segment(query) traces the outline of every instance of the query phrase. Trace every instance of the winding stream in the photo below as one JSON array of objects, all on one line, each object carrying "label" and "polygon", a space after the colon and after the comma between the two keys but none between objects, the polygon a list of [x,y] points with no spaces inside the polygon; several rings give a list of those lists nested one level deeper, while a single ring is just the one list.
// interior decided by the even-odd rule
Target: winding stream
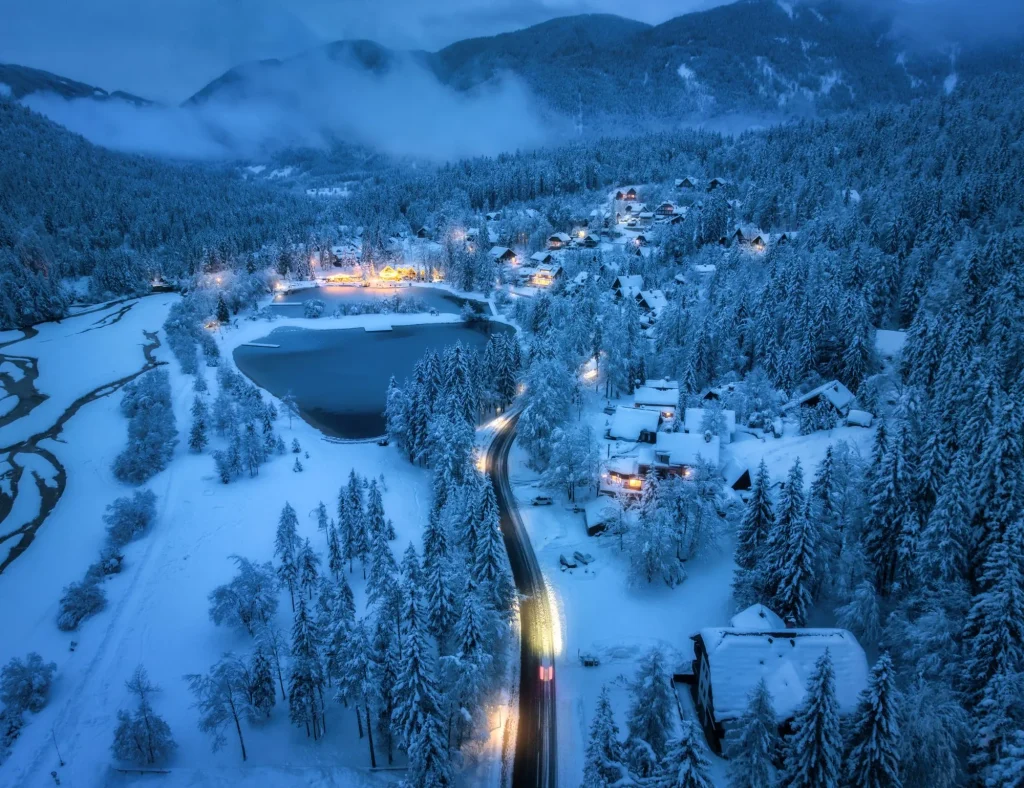
[{"label": "winding stream", "polygon": [[[156,331],[143,331],[146,341],[143,350],[145,362],[140,369],[128,375],[100,386],[74,400],[48,428],[16,443],[0,447],[0,463],[7,466],[0,475],[0,505],[0,546],[9,545],[7,555],[0,563],[0,574],[28,548],[40,528],[64,494],[67,482],[67,471],[52,451],[39,444],[47,440],[58,440],[67,422],[85,405],[114,393],[146,372],[167,362],[156,361],[154,353],[161,344]],[[6,363],[13,364],[21,373],[20,379],[9,373],[0,373],[0,382],[7,394],[18,398],[18,404],[0,420],[0,427],[10,424],[28,414],[48,397],[34,386],[38,377],[38,359],[30,356],[14,355],[0,352],[0,369]],[[27,456],[33,456],[52,469],[52,474],[41,474],[34,468],[29,470],[40,495],[40,506],[36,516],[21,526],[5,532],[4,525],[13,508],[22,484],[28,481],[25,476]],[[118,311],[104,316],[80,333],[110,326],[120,321],[137,301],[126,302]],[[36,328],[22,329],[22,336],[1,344],[0,351],[38,335]],[[74,317],[107,309],[121,302],[112,302],[96,308],[77,313]]]}]

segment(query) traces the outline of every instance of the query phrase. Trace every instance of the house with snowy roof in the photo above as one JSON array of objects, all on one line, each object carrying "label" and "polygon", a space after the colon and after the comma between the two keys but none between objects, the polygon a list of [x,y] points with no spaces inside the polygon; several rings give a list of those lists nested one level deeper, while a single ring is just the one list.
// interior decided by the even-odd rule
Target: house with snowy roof
[{"label": "house with snowy roof", "polygon": [[847,716],[855,710],[860,692],[867,686],[869,668],[863,648],[849,631],[841,629],[817,628],[789,629],[778,626],[778,617],[769,610],[764,615],[764,625],[753,626],[759,613],[748,610],[738,615],[740,626],[702,629],[692,637],[694,647],[692,692],[696,710],[709,744],[716,753],[721,753],[723,741],[736,734],[736,725],[746,709],[749,694],[763,679],[772,697],[773,704],[780,730],[785,730],[806,699],[808,682],[820,657],[828,652],[835,671],[836,698],[841,716]]},{"label": "house with snowy roof", "polygon": [[615,200],[624,201],[633,201],[637,199],[637,193],[635,187],[629,187],[624,190],[617,190],[615,194]]},{"label": "house with snowy roof", "polygon": [[548,249],[555,250],[567,247],[571,242],[571,237],[566,232],[558,232],[550,236],[547,241]]},{"label": "house with snowy roof", "polygon": [[715,435],[659,432],[655,435],[654,447],[643,447],[638,454],[638,468],[640,475],[644,476],[652,470],[662,477],[671,475],[689,478],[703,462],[717,469],[720,463],[720,439]]},{"label": "house with snowy roof", "polygon": [[543,251],[534,252],[529,259],[538,265],[546,265],[552,262],[553,256],[549,252]]},{"label": "house with snowy roof", "polygon": [[731,182],[727,179],[720,177],[714,177],[708,181],[707,190],[709,192],[721,187],[725,187],[729,186]]},{"label": "house with snowy roof", "polygon": [[672,216],[676,210],[675,204],[669,201],[666,201],[659,204],[654,211],[655,215],[662,217]]},{"label": "house with snowy roof", "polygon": [[616,299],[624,295],[634,297],[643,289],[643,278],[641,275],[621,276],[616,277],[612,284],[612,289]]},{"label": "house with snowy roof", "polygon": [[678,392],[679,384],[677,380],[661,379],[648,379],[644,381],[644,387],[652,389],[663,390],[674,389]]},{"label": "house with snowy roof", "polygon": [[692,190],[696,188],[698,183],[698,179],[692,176],[687,176],[683,178],[675,179],[675,188],[682,190]]},{"label": "house with snowy roof", "polygon": [[[689,407],[685,409],[683,427],[685,432],[693,434],[702,434],[709,429],[714,434],[719,435],[723,444],[730,444],[736,431],[736,415],[734,410],[724,409],[717,410],[701,408]],[[720,421],[716,430],[713,426],[712,420],[720,413]]]},{"label": "house with snowy roof", "polygon": [[657,317],[668,304],[667,298],[662,290],[642,290],[635,294],[635,299],[642,313],[650,313]]},{"label": "house with snowy roof", "polygon": [[662,389],[644,386],[637,388],[634,392],[634,402],[636,407],[659,411],[664,419],[670,419],[674,417],[678,403],[679,395],[678,388],[666,388]]},{"label": "house with snowy roof", "polygon": [[748,225],[737,227],[731,239],[738,244],[760,251],[767,247],[769,239],[769,235],[755,226]]},{"label": "house with snowy roof", "polygon": [[782,409],[784,413],[795,411],[796,408],[815,408],[820,402],[824,402],[836,411],[839,416],[846,416],[855,397],[851,391],[836,379],[809,391],[785,404]]},{"label": "house with snowy roof", "polygon": [[606,437],[611,439],[624,440],[636,442],[655,443],[658,427],[661,421],[661,412],[637,408],[618,406],[613,414],[606,432]]},{"label": "house with snowy roof", "polygon": [[516,255],[514,251],[506,247],[494,246],[489,250],[489,256],[496,262],[514,264],[516,260]]}]

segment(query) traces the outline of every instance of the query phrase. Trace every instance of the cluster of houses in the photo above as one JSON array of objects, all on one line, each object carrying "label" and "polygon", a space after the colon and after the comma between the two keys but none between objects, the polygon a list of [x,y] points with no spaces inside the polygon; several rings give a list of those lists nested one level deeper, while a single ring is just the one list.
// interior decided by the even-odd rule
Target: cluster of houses
[{"label": "cluster of houses", "polygon": [[[731,393],[729,385],[705,390],[698,397],[700,407],[684,407],[680,413],[680,389],[677,381],[659,379],[646,381],[634,391],[632,406],[620,406],[608,409],[609,418],[604,436],[607,440],[616,442],[614,455],[610,446],[599,479],[598,492],[607,495],[637,495],[642,491],[645,477],[653,471],[660,477],[677,476],[690,479],[702,466],[717,470],[724,478],[726,486],[742,494],[750,489],[753,480],[750,468],[731,457],[724,459],[722,449],[732,443],[737,433],[736,411],[723,406],[722,400]],[[855,398],[852,392],[840,382],[833,380],[792,399],[779,407],[780,417],[767,419],[765,433],[780,437],[783,431],[782,416],[797,416],[824,407],[833,413],[835,423],[850,426],[871,427],[872,414],[851,408]]]},{"label": "cluster of houses", "polygon": [[860,694],[867,685],[869,670],[865,652],[852,633],[838,628],[793,628],[767,607],[757,604],[733,616],[728,627],[705,628],[692,635],[693,659],[689,670],[676,677],[689,684],[698,717],[710,746],[717,754],[722,752],[723,744],[737,735],[738,724],[746,709],[750,693],[763,679],[771,695],[780,733],[791,734],[791,722],[806,699],[807,687],[818,660],[827,651],[834,668],[836,699],[840,716],[846,717],[856,709]]}]

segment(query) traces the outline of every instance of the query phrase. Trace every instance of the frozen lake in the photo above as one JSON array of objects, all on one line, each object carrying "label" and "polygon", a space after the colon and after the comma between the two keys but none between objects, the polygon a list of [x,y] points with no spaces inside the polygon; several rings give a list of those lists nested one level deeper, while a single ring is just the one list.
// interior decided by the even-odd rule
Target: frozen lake
[{"label": "frozen lake", "polygon": [[432,325],[398,326],[389,331],[367,332],[362,329],[326,330],[283,327],[256,341],[278,347],[239,346],[233,353],[238,368],[258,385],[280,397],[292,391],[304,418],[327,435],[350,439],[364,439],[382,435],[385,430],[383,414],[388,383],[393,374],[400,382],[411,375],[415,364],[429,348],[439,350],[458,341],[473,349],[480,349],[486,344],[491,332],[512,330],[502,324],[482,322],[472,324],[456,323]]},{"label": "frozen lake", "polygon": [[382,299],[396,297],[403,300],[415,299],[440,313],[458,314],[461,310],[465,300],[446,291],[435,288],[411,285],[391,287],[328,286],[313,288],[304,288],[275,296],[271,304],[283,309],[293,307],[285,314],[298,314],[294,307],[300,306],[309,299],[318,298],[326,303],[326,313],[330,314],[340,306],[371,303]]}]

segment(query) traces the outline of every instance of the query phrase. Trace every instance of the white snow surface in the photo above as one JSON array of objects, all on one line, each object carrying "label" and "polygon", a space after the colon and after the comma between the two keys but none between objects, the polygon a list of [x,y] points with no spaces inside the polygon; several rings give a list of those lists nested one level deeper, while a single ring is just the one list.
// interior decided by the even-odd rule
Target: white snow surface
[{"label": "white snow surface", "polygon": [[[59,440],[44,443],[67,469],[67,489],[27,550],[0,575],[0,664],[33,650],[59,665],[48,704],[39,714],[26,714],[26,725],[2,771],[1,785],[22,788],[52,788],[51,770],[56,770],[65,786],[152,785],[153,775],[116,775],[109,748],[118,710],[132,703],[123,682],[140,662],[163,691],[154,698],[154,709],[166,719],[179,746],[165,774],[156,777],[164,788],[240,786],[373,786],[395,783],[403,772],[369,773],[367,741],[357,737],[352,710],[329,704],[326,740],[315,743],[289,722],[287,704],[279,698],[269,722],[244,728],[249,760],[243,765],[233,730],[220,752],[211,752],[209,737],[201,733],[182,674],[206,671],[225,651],[249,654],[251,639],[209,622],[207,593],[234,576],[233,553],[263,562],[271,558],[278,514],[287,500],[299,513],[300,533],[324,553],[323,536],[317,532],[313,510],[322,499],[333,512],[338,489],[352,467],[366,477],[385,478],[384,506],[399,534],[392,546],[398,557],[411,540],[419,547],[430,500],[428,472],[405,461],[394,447],[328,441],[301,419],[280,418],[276,427],[289,445],[297,437],[304,451],[304,473],[292,472],[292,454],[270,460],[254,479],[246,477],[225,486],[215,478],[212,453],[190,454],[186,445],[193,379],[182,374],[164,342],[155,357],[168,362],[179,440],[171,465],[143,486],[157,493],[157,517],[145,536],[125,547],[125,570],[106,581],[107,607],[71,634],[58,631],[55,622],[62,587],[81,578],[104,542],[103,509],[116,498],[135,491],[112,477],[111,464],[126,442],[127,420],[119,413],[120,392],[87,405],[68,421]],[[160,330],[175,294],[138,299],[120,322],[82,333],[115,308],[39,326],[38,336],[11,346],[7,352],[39,358],[39,386],[50,398],[27,416],[3,429],[3,445],[48,428],[73,398],[142,367],[142,330]],[[226,364],[233,346],[262,337],[275,326],[385,328],[389,324],[451,321],[451,315],[369,315],[332,320],[279,319],[272,323],[244,321],[217,334]],[[500,737],[494,733],[489,741],[471,743],[462,773],[465,784],[497,783]],[[39,507],[36,485],[23,483],[8,523],[25,522]],[[360,616],[365,612],[365,584],[358,568],[350,577]],[[27,481],[35,469],[49,482],[52,468],[23,453]],[[276,622],[290,637],[291,611],[284,593]],[[204,368],[213,397],[217,391],[214,370]],[[54,738],[66,765],[58,765]]]},{"label": "white snow surface", "polygon": [[905,331],[897,330],[877,329],[875,335],[875,348],[885,358],[893,358],[900,355],[906,342],[907,335]]}]

